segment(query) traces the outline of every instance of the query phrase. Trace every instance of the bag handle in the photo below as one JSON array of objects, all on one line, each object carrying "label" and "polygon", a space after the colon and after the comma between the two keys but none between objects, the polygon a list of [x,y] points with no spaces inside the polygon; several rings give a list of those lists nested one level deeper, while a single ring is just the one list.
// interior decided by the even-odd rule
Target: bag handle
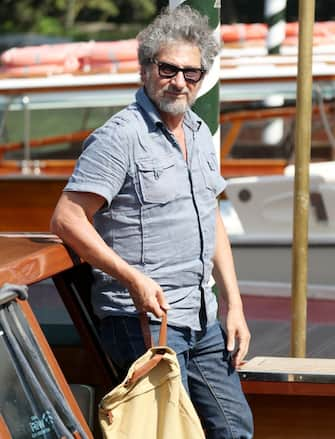
[{"label": "bag handle", "polygon": [[[160,362],[164,355],[164,352],[157,351],[146,363],[134,371],[131,377],[125,382],[124,386],[127,387],[134,384],[141,378],[148,373]],[[149,324],[149,320],[146,313],[140,313],[140,320],[145,343],[148,349],[153,346],[153,341],[151,335]],[[167,343],[167,313],[164,311],[163,313],[159,337],[159,346],[165,346]]]},{"label": "bag handle", "polygon": [[[143,312],[141,313],[140,314],[140,322],[143,335],[146,348],[148,349],[154,346],[153,340],[151,335],[149,323],[149,319],[147,315],[147,313]],[[163,312],[160,331],[158,344],[159,346],[163,346],[167,345],[167,313],[168,312],[164,311]]]}]

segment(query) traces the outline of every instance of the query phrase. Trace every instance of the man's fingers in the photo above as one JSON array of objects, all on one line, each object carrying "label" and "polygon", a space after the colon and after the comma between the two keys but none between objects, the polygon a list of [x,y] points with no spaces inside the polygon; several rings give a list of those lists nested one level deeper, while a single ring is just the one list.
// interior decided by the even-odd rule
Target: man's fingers
[{"label": "man's fingers", "polygon": [[156,306],[151,310],[154,315],[158,318],[162,318],[163,314],[163,310],[158,306]]},{"label": "man's fingers", "polygon": [[157,294],[157,300],[160,307],[162,309],[165,311],[168,311],[170,308],[170,306],[166,300],[164,293],[161,289]]},{"label": "man's fingers", "polygon": [[247,339],[242,341],[241,341],[238,349],[234,355],[233,359],[234,361],[234,366],[237,367],[242,363],[244,359],[247,354],[249,345],[249,339]]},{"label": "man's fingers", "polygon": [[227,349],[229,352],[233,352],[235,348],[235,334],[229,331],[227,331]]},{"label": "man's fingers", "polygon": [[156,317],[160,318],[163,316],[163,312],[171,308],[170,307],[165,298],[164,294],[162,290],[157,290],[156,295],[151,298],[150,303],[150,307],[149,311],[151,311]]}]

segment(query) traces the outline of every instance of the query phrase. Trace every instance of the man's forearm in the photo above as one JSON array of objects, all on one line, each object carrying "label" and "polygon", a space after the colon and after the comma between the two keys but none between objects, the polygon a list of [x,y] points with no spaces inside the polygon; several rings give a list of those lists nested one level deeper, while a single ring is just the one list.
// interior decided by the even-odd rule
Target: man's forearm
[{"label": "man's forearm", "polygon": [[220,294],[222,294],[228,306],[242,306],[241,299],[236,274],[230,242],[223,223],[219,209],[217,207],[216,218],[216,238],[215,253],[213,259],[213,276]]}]

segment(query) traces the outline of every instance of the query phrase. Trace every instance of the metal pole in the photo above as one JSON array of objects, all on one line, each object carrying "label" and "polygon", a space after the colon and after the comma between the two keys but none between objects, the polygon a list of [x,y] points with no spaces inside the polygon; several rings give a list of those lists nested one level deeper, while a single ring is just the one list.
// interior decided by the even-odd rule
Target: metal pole
[{"label": "metal pole", "polygon": [[265,20],[268,25],[268,30],[266,43],[267,49],[268,54],[279,54],[281,45],[285,37],[285,18],[286,6],[287,0],[266,0],[264,12]]},{"label": "metal pole", "polygon": [[22,172],[25,173],[29,172],[30,152],[30,110],[29,108],[30,100],[28,96],[24,96],[22,99],[23,110],[24,116],[24,147],[22,165]]},{"label": "metal pole", "polygon": [[307,290],[308,260],[308,228],[309,206],[309,168],[311,144],[311,118],[312,96],[312,62],[313,28],[315,8],[315,0],[299,0],[299,42],[297,100],[296,141],[295,162],[294,205],[293,243],[292,254],[292,309],[291,354],[295,357],[304,357],[306,353]]},{"label": "metal pole", "polygon": [[[220,109],[219,88],[220,66],[220,56],[218,55],[210,71],[206,76],[196,102],[192,109],[207,123],[213,136],[213,140],[215,144],[218,160],[220,160],[220,136],[219,113]],[[208,16],[209,20],[209,24],[212,29],[216,39],[220,44],[220,14],[221,0],[215,0],[209,1],[205,0],[170,0],[169,5],[172,9],[182,4],[188,5],[197,10],[202,14]]]}]

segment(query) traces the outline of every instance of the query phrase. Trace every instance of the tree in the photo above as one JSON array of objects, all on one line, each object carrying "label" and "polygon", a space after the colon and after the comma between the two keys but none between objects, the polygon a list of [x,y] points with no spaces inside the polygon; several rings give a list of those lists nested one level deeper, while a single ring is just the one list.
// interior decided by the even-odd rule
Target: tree
[{"label": "tree", "polygon": [[98,22],[130,23],[132,22],[145,22],[151,19],[157,12],[156,0],[2,0],[0,3],[0,32],[33,32],[45,34],[60,35],[71,34],[77,21]]}]

